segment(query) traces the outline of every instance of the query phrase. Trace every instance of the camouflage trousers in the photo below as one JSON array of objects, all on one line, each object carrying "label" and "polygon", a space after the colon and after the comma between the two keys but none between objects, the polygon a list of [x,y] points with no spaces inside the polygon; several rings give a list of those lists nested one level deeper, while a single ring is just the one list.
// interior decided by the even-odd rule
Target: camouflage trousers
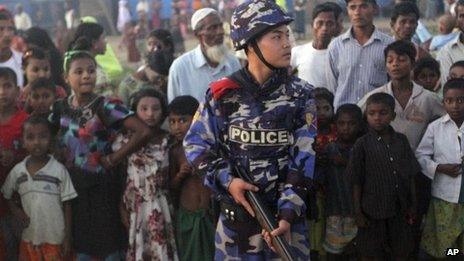
[{"label": "camouflage trousers", "polygon": [[[217,225],[215,239],[215,256],[214,260],[248,260],[252,261],[269,260],[279,260],[279,258],[267,245],[261,235],[262,229],[255,219],[246,222],[230,221],[221,213]],[[291,229],[291,239],[290,243],[293,252],[297,260],[309,260],[309,251],[308,230],[305,221],[303,220],[299,223],[292,224]]]}]

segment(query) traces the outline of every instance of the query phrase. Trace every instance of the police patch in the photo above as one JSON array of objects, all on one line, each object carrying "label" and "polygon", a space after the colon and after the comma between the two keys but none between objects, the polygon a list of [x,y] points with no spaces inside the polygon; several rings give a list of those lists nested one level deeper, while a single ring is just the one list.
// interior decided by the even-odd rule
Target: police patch
[{"label": "police patch", "polygon": [[256,129],[246,129],[235,126],[229,126],[229,140],[234,142],[247,145],[264,146],[282,146],[289,145],[293,144],[293,136],[285,129],[268,129],[264,130]]}]

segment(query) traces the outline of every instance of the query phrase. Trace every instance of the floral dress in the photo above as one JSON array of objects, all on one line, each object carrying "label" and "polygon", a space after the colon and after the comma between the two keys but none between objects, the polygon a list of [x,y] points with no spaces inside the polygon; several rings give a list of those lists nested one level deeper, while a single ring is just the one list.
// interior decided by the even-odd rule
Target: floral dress
[{"label": "floral dress", "polygon": [[[167,169],[168,165],[168,138],[165,134],[160,144],[150,143],[131,155],[128,160],[127,178],[125,191],[123,197],[124,204],[130,215],[129,244],[125,260],[178,260],[175,242],[175,237],[167,193],[168,175]],[[127,142],[128,136],[120,136],[115,143],[115,147],[122,143]]]}]

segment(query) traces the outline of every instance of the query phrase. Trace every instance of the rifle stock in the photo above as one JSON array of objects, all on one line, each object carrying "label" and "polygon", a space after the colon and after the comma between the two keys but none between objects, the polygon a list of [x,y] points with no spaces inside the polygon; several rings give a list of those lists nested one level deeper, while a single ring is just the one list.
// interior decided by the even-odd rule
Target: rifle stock
[{"label": "rifle stock", "polygon": [[[260,225],[265,231],[270,232],[277,228],[277,223],[271,212],[269,210],[261,201],[259,197],[256,192],[250,191],[246,191],[245,196],[247,200],[250,204],[255,214],[256,219]],[[282,234],[278,236],[274,237],[271,236],[273,245],[278,255],[285,261],[291,261],[296,260],[293,256],[290,245]],[[235,163],[233,167],[237,175],[242,179],[247,182],[252,183],[248,175],[241,170]]]}]

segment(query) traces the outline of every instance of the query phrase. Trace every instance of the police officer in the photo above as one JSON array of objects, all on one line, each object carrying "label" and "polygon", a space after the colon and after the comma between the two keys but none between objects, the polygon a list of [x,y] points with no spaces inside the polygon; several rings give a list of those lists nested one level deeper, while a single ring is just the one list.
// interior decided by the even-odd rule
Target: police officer
[{"label": "police officer", "polygon": [[[244,49],[249,62],[245,67],[229,76],[211,84],[206,94],[205,103],[200,106],[189,131],[184,140],[184,146],[188,160],[200,173],[205,175],[205,185],[211,188],[220,199],[221,213],[217,225],[215,241],[216,249],[215,260],[231,259],[236,260],[265,260],[279,257],[272,250],[271,236],[284,235],[289,240],[293,254],[302,260],[309,260],[308,233],[304,219],[307,206],[304,200],[310,187],[313,176],[315,154],[312,147],[316,133],[316,125],[314,100],[310,96],[312,86],[296,77],[288,75],[291,52],[288,24],[293,20],[271,0],[253,0],[236,7],[231,22],[231,37],[236,50]],[[270,233],[263,231],[254,217],[254,212],[244,195],[247,189],[258,193],[266,206],[273,211],[278,221],[278,227]],[[231,166],[240,166],[253,181],[249,183],[237,177]]]}]

